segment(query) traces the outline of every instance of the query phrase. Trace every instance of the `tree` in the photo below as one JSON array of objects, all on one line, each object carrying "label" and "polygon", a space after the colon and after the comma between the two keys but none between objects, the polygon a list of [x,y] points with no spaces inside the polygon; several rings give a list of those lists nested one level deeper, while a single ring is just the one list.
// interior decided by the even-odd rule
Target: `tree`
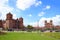
[{"label": "tree", "polygon": [[30,25],[27,26],[28,31],[32,31],[33,27]]}]

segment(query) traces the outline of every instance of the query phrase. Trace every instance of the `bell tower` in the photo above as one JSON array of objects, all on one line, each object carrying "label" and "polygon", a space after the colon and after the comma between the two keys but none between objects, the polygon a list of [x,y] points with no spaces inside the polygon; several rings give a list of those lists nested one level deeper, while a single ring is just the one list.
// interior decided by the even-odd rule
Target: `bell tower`
[{"label": "bell tower", "polygon": [[47,24],[47,20],[45,20],[45,27]]},{"label": "bell tower", "polygon": [[8,29],[13,27],[13,17],[12,19],[13,15],[9,12],[6,16],[6,28],[8,28]]},{"label": "bell tower", "polygon": [[21,29],[23,29],[23,18],[21,18],[23,17],[19,18],[19,24]]},{"label": "bell tower", "polygon": [[52,20],[50,20],[50,24],[52,25]]},{"label": "bell tower", "polygon": [[6,20],[11,20],[13,15],[9,12],[6,16]]}]

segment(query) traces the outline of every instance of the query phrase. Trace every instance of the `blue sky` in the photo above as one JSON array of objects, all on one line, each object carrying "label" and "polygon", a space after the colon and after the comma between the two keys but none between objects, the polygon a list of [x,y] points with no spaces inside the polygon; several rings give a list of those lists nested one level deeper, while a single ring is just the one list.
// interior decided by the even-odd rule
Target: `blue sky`
[{"label": "blue sky", "polygon": [[9,12],[10,12],[14,15],[13,16],[14,19],[22,17],[24,18],[24,25],[28,25],[29,24],[35,26],[37,26],[37,22],[39,19],[39,25],[42,26],[44,25],[44,20],[47,20],[49,22],[51,20],[53,20],[53,24],[56,25],[60,25],[60,0],[0,0],[0,19],[4,20],[6,18],[6,14]]}]

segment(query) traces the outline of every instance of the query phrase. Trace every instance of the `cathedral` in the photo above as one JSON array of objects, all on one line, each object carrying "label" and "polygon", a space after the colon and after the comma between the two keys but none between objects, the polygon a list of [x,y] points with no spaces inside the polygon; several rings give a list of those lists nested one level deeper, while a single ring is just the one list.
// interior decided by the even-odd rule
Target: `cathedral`
[{"label": "cathedral", "polygon": [[13,19],[13,15],[9,12],[10,13],[6,14],[6,20],[0,20],[0,28],[7,29],[24,29],[23,20],[23,18],[22,17],[18,19],[17,17],[17,19]]},{"label": "cathedral", "polygon": [[54,27],[53,22],[54,21],[50,20],[49,24],[46,19],[45,21],[45,28],[49,28],[52,29]]}]

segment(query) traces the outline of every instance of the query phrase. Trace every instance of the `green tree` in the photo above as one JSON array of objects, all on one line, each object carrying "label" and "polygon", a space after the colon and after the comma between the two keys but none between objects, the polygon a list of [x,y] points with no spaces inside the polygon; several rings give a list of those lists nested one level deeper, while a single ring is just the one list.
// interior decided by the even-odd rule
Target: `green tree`
[{"label": "green tree", "polygon": [[28,31],[32,31],[33,27],[30,25],[27,26]]}]

